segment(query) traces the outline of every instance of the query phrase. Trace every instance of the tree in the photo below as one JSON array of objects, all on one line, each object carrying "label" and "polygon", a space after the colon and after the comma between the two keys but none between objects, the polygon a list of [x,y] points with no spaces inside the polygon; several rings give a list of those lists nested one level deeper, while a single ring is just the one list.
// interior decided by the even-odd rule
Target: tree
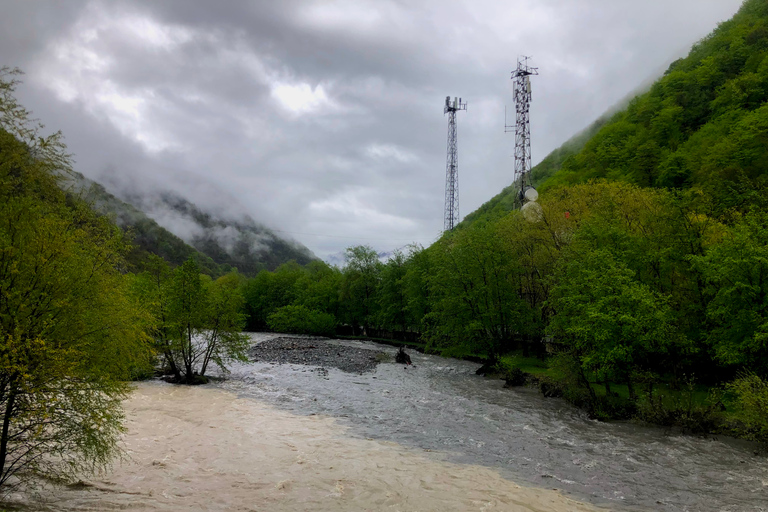
[{"label": "tree", "polygon": [[279,308],[293,303],[297,296],[297,290],[296,283],[306,275],[306,270],[294,261],[290,261],[281,265],[273,272],[263,270],[252,279],[248,280],[243,287],[243,291],[245,298],[245,309],[247,317],[247,329],[252,330],[267,328],[267,319],[269,315]]},{"label": "tree", "polygon": [[494,224],[486,226],[474,225],[467,229],[451,233],[430,249],[434,270],[431,275],[430,285],[433,295],[427,336],[432,346],[469,346],[493,359],[514,347],[531,319],[530,308],[521,295],[520,283],[522,271],[513,247],[505,243]]},{"label": "tree", "polygon": [[607,384],[612,380],[626,383],[630,391],[630,397],[634,399],[633,373],[648,370],[650,362],[667,354],[670,346],[679,339],[673,323],[673,314],[667,298],[656,293],[634,279],[634,273],[606,250],[598,249],[581,258],[577,252],[564,260],[551,291],[550,304],[555,313],[548,326],[549,333],[568,345],[573,355],[578,358],[583,371],[593,373],[598,380]]},{"label": "tree", "polygon": [[353,330],[362,325],[364,332],[375,320],[378,307],[377,296],[380,280],[382,265],[375,250],[368,246],[355,246],[347,248],[345,252],[346,264],[343,270],[343,278],[341,292],[341,297],[347,321],[352,325]]},{"label": "tree", "polygon": [[246,322],[242,311],[244,300],[241,290],[241,277],[234,272],[221,277],[214,281],[202,274],[195,259],[191,258],[172,272],[167,271],[162,263],[158,263],[157,268],[144,274],[144,280],[151,284],[144,286],[146,300],[152,303],[155,316],[155,327],[154,332],[157,348],[163,355],[165,363],[177,382],[191,384],[205,382],[204,377],[211,361],[225,371],[227,360],[246,360],[245,352],[248,347],[248,337],[241,332]]},{"label": "tree", "polygon": [[208,297],[208,307],[205,312],[205,328],[202,334],[204,350],[200,367],[200,376],[204,375],[210,362],[214,362],[221,370],[226,371],[226,360],[233,360],[246,361],[245,353],[249,345],[249,338],[241,332],[246,321],[242,312],[244,300],[241,290],[241,276],[234,271],[213,281],[208,281],[205,286]]},{"label": "tree", "polygon": [[382,268],[381,275],[381,283],[379,293],[379,313],[382,324],[405,332],[409,322],[407,298],[405,284],[405,275],[407,271],[405,254],[396,249],[393,254]]},{"label": "tree", "polygon": [[106,467],[119,451],[118,440],[123,428],[121,402],[130,388],[125,382],[136,362],[146,358],[151,350],[142,328],[147,324],[143,308],[132,300],[127,280],[121,273],[126,246],[118,228],[97,216],[77,198],[67,197],[59,188],[59,177],[70,169],[70,161],[59,133],[48,137],[39,136],[40,125],[29,119],[28,114],[12,97],[17,82],[12,71],[0,69],[0,488],[7,491],[19,482],[18,475],[34,473],[58,481]]},{"label": "tree", "polygon": [[708,340],[718,360],[727,365],[742,365],[764,377],[768,376],[768,213],[755,211],[741,218],[720,243],[711,247],[704,256],[695,259],[711,286],[714,296],[707,308],[707,314],[710,324]]}]

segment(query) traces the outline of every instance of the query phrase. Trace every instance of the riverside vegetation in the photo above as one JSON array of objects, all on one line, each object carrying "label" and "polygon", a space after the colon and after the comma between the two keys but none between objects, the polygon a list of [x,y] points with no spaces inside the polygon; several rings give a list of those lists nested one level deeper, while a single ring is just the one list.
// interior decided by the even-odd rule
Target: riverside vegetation
[{"label": "riverside vegetation", "polygon": [[214,280],[202,274],[194,256],[174,270],[158,256],[147,256],[141,273],[130,273],[127,259],[132,247],[125,234],[110,219],[99,214],[77,195],[61,190],[73,169],[59,132],[47,137],[40,136],[41,127],[13,96],[19,72],[3,67],[0,71],[0,414],[0,493],[7,493],[23,482],[66,481],[106,468],[120,453],[118,438],[124,430],[122,403],[130,390],[129,381],[152,373],[158,354],[176,382],[200,383],[210,362],[223,366],[226,359],[245,358],[246,338],[241,332],[243,325],[241,279],[235,272]]},{"label": "riverside vegetation", "polygon": [[510,208],[510,189],[496,197],[429,248],[411,246],[382,263],[371,247],[349,247],[344,269],[312,261],[303,266],[290,262],[248,278],[232,271],[215,279],[200,274],[207,263],[195,255],[176,267],[145,253],[128,263],[132,239],[75,194],[62,191],[63,177],[73,171],[60,134],[41,138],[40,127],[14,99],[15,72],[5,68],[0,73],[0,241],[0,489],[7,491],[31,473],[58,481],[106,467],[119,452],[117,440],[123,429],[121,402],[129,390],[127,379],[150,375],[159,360],[175,382],[201,383],[209,365],[245,357],[246,340],[240,333],[242,327],[327,335],[337,332],[394,337],[446,356],[483,356],[486,370],[500,372],[512,383],[536,380],[547,395],[561,395],[602,419],[636,417],[661,424],[728,433],[768,442],[768,121],[768,4],[763,0],[747,0],[735,17],[696,45],[687,58],[676,61],[652,89],[548,157],[534,171],[541,193],[541,218],[531,223]]},{"label": "riverside vegetation", "polygon": [[650,90],[547,157],[533,172],[541,194],[542,218],[532,224],[511,209],[514,186],[498,195],[429,248],[411,247],[382,264],[371,247],[348,248],[346,268],[336,270],[316,261],[305,267],[291,264],[258,275],[244,285],[249,328],[290,330],[292,319],[298,332],[328,333],[331,322],[360,333],[420,340],[426,350],[443,354],[482,356],[511,382],[534,378],[550,394],[561,394],[600,419],[638,417],[655,423],[734,434],[768,443],[768,103],[768,4],[761,0],[747,0],[736,15],[694,46],[687,57],[674,62]]}]

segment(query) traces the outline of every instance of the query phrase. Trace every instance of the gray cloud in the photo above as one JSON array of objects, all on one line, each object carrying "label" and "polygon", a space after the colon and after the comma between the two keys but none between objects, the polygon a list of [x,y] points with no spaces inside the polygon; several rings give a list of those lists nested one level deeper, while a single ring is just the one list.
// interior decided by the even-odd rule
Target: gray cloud
[{"label": "gray cloud", "polygon": [[446,95],[463,96],[470,109],[459,114],[460,201],[462,214],[468,214],[511,182],[513,138],[502,131],[504,104],[513,109],[509,76],[519,53],[531,54],[542,75],[533,79],[532,134],[534,160],[539,160],[646,80],[659,75],[668,64],[738,9],[741,0],[651,0],[644,2],[605,0],[534,0],[454,2],[359,1],[203,2],[204,1],[5,2],[0,23],[0,62],[28,72],[19,98],[51,127],[63,130],[81,173],[104,181],[117,194],[170,188],[220,215],[252,217],[303,242],[321,257],[360,241],[384,251],[414,241],[429,244],[442,229],[446,131],[441,105]]}]

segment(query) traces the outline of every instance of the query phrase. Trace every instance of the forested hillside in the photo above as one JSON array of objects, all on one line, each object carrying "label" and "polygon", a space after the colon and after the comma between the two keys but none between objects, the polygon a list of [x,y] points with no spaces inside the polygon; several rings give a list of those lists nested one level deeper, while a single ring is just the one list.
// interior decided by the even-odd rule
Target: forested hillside
[{"label": "forested hillside", "polygon": [[238,218],[207,211],[176,193],[169,191],[162,191],[151,199],[134,196],[129,197],[130,201],[149,213],[172,217],[176,220],[185,221],[194,226],[191,234],[187,235],[187,242],[201,252],[209,256],[218,264],[235,268],[244,275],[254,275],[262,269],[272,270],[281,264],[293,260],[300,264],[306,264],[316,258],[309,249],[297,242],[290,242],[282,238],[247,215],[243,215]]},{"label": "forested hillside", "polygon": [[[539,187],[541,183],[547,180],[560,170],[564,162],[582,149],[585,145],[604,125],[610,121],[611,117],[607,114],[595,121],[587,128],[567,141],[561,146],[553,151],[531,170],[531,178],[535,187]],[[499,193],[476,210],[466,215],[459,225],[459,230],[479,220],[486,220],[497,219],[509,213],[514,207],[516,185],[513,183],[506,187]]]},{"label": "forested hillside", "polygon": [[[768,161],[768,145],[765,136],[768,113],[764,104],[768,95],[768,28],[766,2],[746,2],[737,14],[695,45],[687,57],[675,61],[649,91],[635,97],[625,109],[600,119],[549,155],[532,169],[532,180],[540,192],[597,178],[626,181],[640,186],[703,191],[720,213],[730,208],[744,208],[751,204],[764,204],[766,181],[764,170]],[[514,185],[510,186],[464,219],[463,226],[484,218],[497,218],[512,209]]]},{"label": "forested hillside", "polygon": [[708,36],[694,46],[688,56],[673,63],[662,78],[646,93],[633,100],[627,109],[618,113],[590,139],[581,151],[564,160],[561,170],[543,183],[542,191],[597,178],[626,181],[640,186],[701,191],[712,201],[711,207],[718,215],[731,208],[744,209],[752,205],[765,206],[768,154],[768,107],[765,103],[768,96],[768,2],[748,0],[732,19],[723,23]]},{"label": "forested hillside", "polygon": [[[191,257],[195,259],[203,272],[214,277],[222,275],[236,268],[242,274],[251,276],[263,269],[273,269],[281,264],[292,260],[304,265],[315,258],[305,246],[286,241],[246,216],[238,221],[222,218],[203,210],[175,193],[165,192],[158,194],[160,204],[135,195],[130,198],[134,204],[126,202],[110,193],[100,184],[84,177],[81,173],[73,172],[67,178],[64,187],[90,204],[98,212],[109,217],[128,232],[133,244],[127,258],[134,270],[144,269],[149,255],[156,254],[173,266],[180,265]],[[153,203],[161,216],[173,215],[195,228],[186,241],[161,225],[135,204],[145,207]]]},{"label": "forested hillside", "polygon": [[539,164],[541,216],[528,219],[510,208],[506,190],[429,248],[416,247],[381,264],[370,247],[350,247],[345,268],[283,266],[246,283],[246,306],[252,327],[327,333],[332,323],[341,331],[420,340],[426,350],[452,355],[473,355],[487,358],[486,369],[506,374],[510,385],[535,380],[547,395],[562,395],[600,419],[638,417],[655,423],[733,434],[768,442],[768,210],[765,203],[768,145],[768,1],[747,0],[737,15],[694,46],[689,56],[673,64],[657,83],[610,119],[599,121]]},{"label": "forested hillside", "polygon": [[103,186],[86,178],[81,174],[73,171],[64,177],[63,188],[92,207],[96,212],[109,218],[126,231],[132,244],[126,258],[132,271],[140,271],[146,268],[152,254],[159,256],[173,266],[177,266],[192,257],[199,263],[202,272],[212,276],[219,276],[231,270],[214,262],[211,258],[192,247],[175,235],[159,225],[145,214],[133,206],[120,200],[105,190]]}]

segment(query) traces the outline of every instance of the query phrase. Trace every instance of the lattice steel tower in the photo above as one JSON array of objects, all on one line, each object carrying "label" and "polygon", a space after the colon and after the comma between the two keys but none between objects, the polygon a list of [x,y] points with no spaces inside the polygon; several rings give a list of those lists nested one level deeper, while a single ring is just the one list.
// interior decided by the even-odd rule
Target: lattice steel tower
[{"label": "lattice steel tower", "polygon": [[449,121],[447,151],[446,178],[445,200],[444,223],[444,231],[451,231],[459,221],[459,199],[458,176],[457,140],[456,117],[456,112],[460,110],[467,110],[467,104],[462,102],[460,98],[454,98],[452,102],[449,96],[445,100],[444,114],[449,113]]},{"label": "lattice steel tower", "polygon": [[[515,148],[514,179],[520,189],[517,195],[518,208],[523,202],[523,194],[527,187],[531,187],[530,177],[531,165],[530,120],[531,85],[530,80],[530,75],[538,75],[538,68],[529,67],[530,57],[519,57],[516,70],[512,72],[511,79],[515,81],[514,90],[514,96],[516,108],[516,122],[514,126],[515,138]],[[510,131],[511,126],[505,126],[505,131]]]}]

